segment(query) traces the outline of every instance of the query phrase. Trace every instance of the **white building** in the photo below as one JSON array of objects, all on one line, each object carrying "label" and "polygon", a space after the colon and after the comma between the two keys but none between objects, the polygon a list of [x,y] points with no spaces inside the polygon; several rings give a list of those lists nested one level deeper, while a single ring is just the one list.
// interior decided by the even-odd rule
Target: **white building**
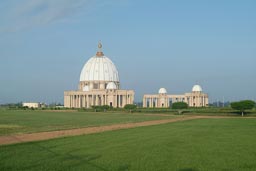
[{"label": "white building", "polygon": [[118,71],[116,67],[112,61],[102,53],[102,45],[100,42],[98,45],[98,51],[95,56],[91,57],[85,64],[81,72],[80,77],[80,81],[78,86],[78,90],[70,91],[64,91],[64,106],[70,108],[89,108],[92,106],[97,106],[108,105],[114,107],[118,107],[122,108],[127,104],[134,104],[134,94],[135,94],[133,90],[120,90],[120,84]]},{"label": "white building", "polygon": [[158,94],[150,94],[144,95],[143,100],[143,107],[147,107],[154,108],[152,107],[161,108],[166,108],[170,107],[172,103],[177,102],[183,102],[187,103],[189,107],[203,107],[208,106],[208,94],[203,93],[203,91],[200,85],[194,85],[192,89],[192,92],[183,94],[181,95],[171,95],[167,94],[167,90],[164,88],[160,88]]},{"label": "white building", "polygon": [[26,102],[22,103],[23,108],[24,107],[33,108],[39,108],[40,107],[40,103],[32,102]]}]

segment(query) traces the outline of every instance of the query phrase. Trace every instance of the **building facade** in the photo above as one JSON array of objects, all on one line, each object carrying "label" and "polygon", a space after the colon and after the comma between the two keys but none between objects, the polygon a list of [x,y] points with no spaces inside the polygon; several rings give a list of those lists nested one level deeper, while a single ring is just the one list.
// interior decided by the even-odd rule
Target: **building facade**
[{"label": "building facade", "polygon": [[183,94],[181,95],[171,95],[167,94],[167,90],[164,88],[160,88],[158,94],[148,94],[144,95],[143,100],[143,107],[156,108],[166,108],[170,107],[172,103],[179,102],[183,102],[187,103],[189,107],[204,107],[208,106],[208,94],[205,93],[204,94],[200,85],[194,85],[192,89],[192,92]]},{"label": "building facade", "polygon": [[133,90],[122,90],[120,84],[118,71],[116,67],[112,61],[102,53],[102,45],[100,42],[98,45],[98,51],[95,56],[91,57],[85,64],[81,72],[80,77],[80,81],[78,86],[78,90],[72,91],[64,91],[64,107],[71,108],[90,108],[93,106],[97,106],[108,105],[117,108],[123,108],[127,104],[134,104],[134,94],[135,94]]}]

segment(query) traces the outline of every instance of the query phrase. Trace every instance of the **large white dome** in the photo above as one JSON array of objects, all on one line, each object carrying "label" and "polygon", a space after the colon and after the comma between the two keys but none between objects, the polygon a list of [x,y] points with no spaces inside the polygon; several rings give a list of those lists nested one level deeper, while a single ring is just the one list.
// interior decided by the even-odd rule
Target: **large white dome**
[{"label": "large white dome", "polygon": [[90,58],[84,66],[81,72],[80,77],[80,81],[105,81],[110,82],[108,81],[115,82],[119,82],[119,77],[117,69],[112,61],[101,52],[101,49],[102,45],[100,44],[98,45],[99,49],[96,55]]},{"label": "large white dome", "polygon": [[202,92],[203,91],[201,86],[199,85],[194,85],[192,89],[192,92]]}]

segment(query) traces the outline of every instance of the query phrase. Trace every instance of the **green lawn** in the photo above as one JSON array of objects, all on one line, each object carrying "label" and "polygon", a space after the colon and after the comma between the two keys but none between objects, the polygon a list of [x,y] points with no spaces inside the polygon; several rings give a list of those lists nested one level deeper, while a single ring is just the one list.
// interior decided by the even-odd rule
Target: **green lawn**
[{"label": "green lawn", "polygon": [[145,127],[107,132],[92,135],[71,137],[45,141],[4,146],[0,146],[0,171],[25,170],[35,170],[39,171],[44,170],[69,171],[75,170],[102,171],[168,171],[247,171],[256,171],[256,119],[242,118],[236,118],[234,119],[204,119],[187,121],[154,126]]},{"label": "green lawn", "polygon": [[173,117],[178,117],[176,116],[150,116],[142,114],[117,113],[112,113],[106,112],[108,113],[88,112],[74,112],[70,111],[70,112],[45,111],[19,110],[21,111],[15,110],[0,110],[0,136],[2,135],[22,133],[27,133],[36,132],[58,130],[85,127],[103,125],[107,125],[116,123],[120,123],[137,122],[149,120],[165,119]]}]

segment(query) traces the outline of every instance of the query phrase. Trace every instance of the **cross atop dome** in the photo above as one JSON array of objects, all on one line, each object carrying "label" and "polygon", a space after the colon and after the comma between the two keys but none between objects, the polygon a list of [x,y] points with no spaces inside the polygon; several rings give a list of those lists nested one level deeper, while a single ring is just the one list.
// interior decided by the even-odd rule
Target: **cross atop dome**
[{"label": "cross atop dome", "polygon": [[101,57],[105,55],[103,54],[102,49],[102,45],[100,41],[99,40],[98,46],[98,50],[96,54],[97,57]]},{"label": "cross atop dome", "polygon": [[99,40],[98,47],[100,50],[102,47],[102,45],[100,41]]}]

